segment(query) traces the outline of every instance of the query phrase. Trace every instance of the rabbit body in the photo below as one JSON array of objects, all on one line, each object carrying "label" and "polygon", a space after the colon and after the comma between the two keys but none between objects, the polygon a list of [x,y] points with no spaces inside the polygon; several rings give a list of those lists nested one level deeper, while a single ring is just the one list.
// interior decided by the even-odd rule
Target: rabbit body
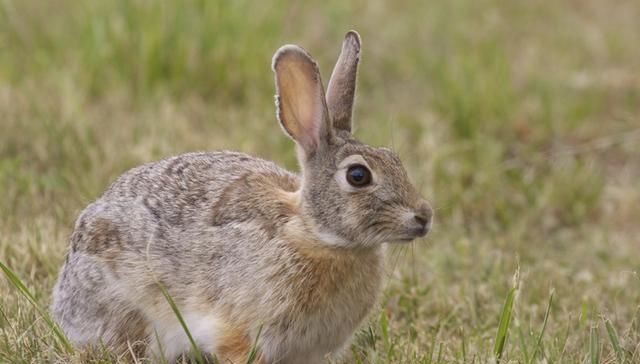
[{"label": "rabbit body", "polygon": [[79,216],[59,282],[55,289],[53,312],[72,341],[78,342],[103,340],[109,343],[148,342],[152,351],[158,349],[157,336],[167,358],[171,359],[190,349],[190,342],[156,283],[164,285],[180,309],[195,340],[203,350],[239,360],[246,355],[261,324],[260,347],[265,361],[283,363],[318,362],[327,354],[339,349],[370,309],[379,291],[382,257],[380,249],[340,249],[327,244],[314,234],[312,225],[299,214],[299,178],[272,163],[232,151],[188,154],[135,168],[119,178],[100,199],[88,206]]},{"label": "rabbit body", "polygon": [[66,257],[53,293],[52,314],[72,341],[79,346],[105,345],[141,356],[166,358],[171,362],[193,346],[164,294],[173,298],[198,348],[225,363],[243,363],[256,341],[258,363],[271,364],[320,363],[327,357],[338,357],[348,344],[350,337],[375,304],[381,285],[384,242],[408,241],[425,236],[431,226],[432,210],[410,182],[398,156],[388,149],[364,145],[351,135],[351,118],[360,45],[358,33],[348,32],[325,94],[316,63],[306,51],[294,45],[283,46],[274,57],[277,115],[284,132],[296,142],[301,175],[293,174],[270,162],[236,152],[191,153],[143,165],[125,173],[96,201],[89,205],[78,217]]}]

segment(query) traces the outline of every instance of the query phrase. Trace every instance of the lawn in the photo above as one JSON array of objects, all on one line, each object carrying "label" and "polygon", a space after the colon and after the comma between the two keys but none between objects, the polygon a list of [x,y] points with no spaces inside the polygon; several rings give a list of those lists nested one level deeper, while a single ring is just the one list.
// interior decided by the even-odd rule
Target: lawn
[{"label": "lawn", "polygon": [[297,168],[292,142],[282,134],[274,115],[271,55],[281,44],[299,43],[318,59],[326,83],[346,30],[358,29],[364,42],[354,121],[356,135],[368,144],[390,146],[401,155],[412,179],[435,208],[434,230],[425,240],[389,248],[388,271],[383,298],[353,342],[351,363],[640,363],[640,84],[640,1],[502,1],[480,0],[323,1],[321,5],[301,2],[90,0],[0,0],[0,263],[10,268],[32,296],[32,301],[0,273],[0,363],[83,362],[109,363],[129,360],[104,353],[87,353],[66,349],[43,315],[77,214],[123,172],[141,163],[195,150],[236,149],[275,161],[293,170]]}]

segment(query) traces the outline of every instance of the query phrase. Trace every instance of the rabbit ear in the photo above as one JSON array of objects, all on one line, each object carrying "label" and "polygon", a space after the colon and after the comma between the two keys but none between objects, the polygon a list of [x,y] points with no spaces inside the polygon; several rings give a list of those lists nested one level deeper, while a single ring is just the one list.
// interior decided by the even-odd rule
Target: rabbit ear
[{"label": "rabbit ear", "polygon": [[334,68],[328,85],[326,97],[329,111],[335,129],[351,132],[351,123],[355,92],[357,71],[360,55],[361,42],[359,34],[356,31],[352,30],[346,34],[342,47],[341,53]]},{"label": "rabbit ear", "polygon": [[322,145],[326,144],[331,138],[330,120],[324,95],[324,90],[317,65],[307,52],[295,45],[285,45],[278,50],[274,56],[272,67],[275,74],[277,116],[285,132],[308,154],[313,154]]}]

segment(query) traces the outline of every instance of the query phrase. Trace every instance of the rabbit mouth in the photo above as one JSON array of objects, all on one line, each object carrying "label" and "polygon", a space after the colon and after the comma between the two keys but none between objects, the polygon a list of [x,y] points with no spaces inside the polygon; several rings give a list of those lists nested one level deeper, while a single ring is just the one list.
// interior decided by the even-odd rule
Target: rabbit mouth
[{"label": "rabbit mouth", "polygon": [[420,209],[415,212],[409,212],[404,214],[402,223],[399,227],[398,234],[396,241],[405,242],[410,242],[418,238],[425,237],[431,229],[433,221],[433,214],[428,204],[424,203]]},{"label": "rabbit mouth", "polygon": [[416,239],[414,238],[401,238],[397,240],[400,242],[407,243],[411,242]]},{"label": "rabbit mouth", "polygon": [[428,233],[430,229],[427,225],[422,227],[416,228],[411,229],[405,234],[398,238],[397,240],[403,242],[410,242],[418,238],[420,238],[425,237]]}]

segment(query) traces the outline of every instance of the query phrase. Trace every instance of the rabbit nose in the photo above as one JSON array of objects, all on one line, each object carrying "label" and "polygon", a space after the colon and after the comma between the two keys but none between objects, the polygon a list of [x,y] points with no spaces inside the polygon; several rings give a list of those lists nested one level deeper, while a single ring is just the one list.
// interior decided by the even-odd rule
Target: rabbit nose
[{"label": "rabbit nose", "polygon": [[427,202],[423,202],[414,213],[414,219],[421,227],[426,233],[431,227],[433,213],[432,209]]}]

